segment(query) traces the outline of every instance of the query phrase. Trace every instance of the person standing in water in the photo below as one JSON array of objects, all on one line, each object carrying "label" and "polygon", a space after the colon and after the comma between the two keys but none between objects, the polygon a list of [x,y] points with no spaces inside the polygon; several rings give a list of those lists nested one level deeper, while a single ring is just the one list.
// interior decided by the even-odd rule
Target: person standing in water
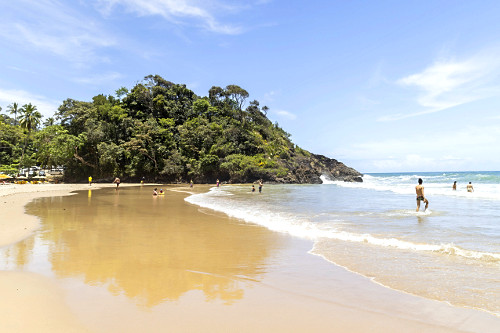
[{"label": "person standing in water", "polygon": [[452,187],[453,190],[456,190],[457,185],[457,181],[454,181],[454,183]]},{"label": "person standing in water", "polygon": [[217,179],[216,183],[216,187],[219,187],[219,179]]},{"label": "person standing in water", "polygon": [[467,186],[467,191],[470,192],[474,192],[474,189],[470,181],[469,184]]},{"label": "person standing in water", "polygon": [[262,193],[262,189],[263,185],[262,179],[260,180],[259,181],[259,193]]},{"label": "person standing in water", "polygon": [[113,182],[114,183],[116,183],[117,187],[116,186],[117,190],[120,184],[120,180],[117,176]]},{"label": "person standing in water", "polygon": [[420,206],[420,201],[422,201],[426,204],[425,207],[424,211],[428,208],[429,202],[425,197],[424,194],[424,187],[422,184],[423,182],[421,178],[418,179],[418,184],[415,189],[416,189],[416,191],[417,199],[416,197],[417,202],[417,206],[416,210],[418,213]]}]

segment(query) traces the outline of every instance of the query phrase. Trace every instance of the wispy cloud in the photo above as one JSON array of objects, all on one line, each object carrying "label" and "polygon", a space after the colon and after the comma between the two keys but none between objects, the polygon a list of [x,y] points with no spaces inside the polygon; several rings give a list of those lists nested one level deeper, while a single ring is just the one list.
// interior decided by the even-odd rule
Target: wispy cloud
[{"label": "wispy cloud", "polygon": [[490,52],[478,54],[468,59],[462,61],[450,60],[441,60],[436,62],[421,72],[404,77],[397,81],[398,84],[409,89],[414,89],[415,98],[415,102],[421,110],[414,112],[393,114],[382,117],[378,120],[383,121],[396,120],[428,114],[437,112],[468,103],[500,94],[500,87],[495,80],[499,73],[500,67],[500,59],[495,55],[499,52],[490,51]]},{"label": "wispy cloud", "polygon": [[297,118],[297,116],[296,115],[285,110],[275,110],[271,112],[281,117],[293,120]]},{"label": "wispy cloud", "polygon": [[97,85],[97,86],[101,85],[105,83],[112,82],[123,77],[123,75],[119,73],[115,72],[109,72],[111,73],[98,74],[86,77],[78,77],[73,79],[74,82],[91,85]]},{"label": "wispy cloud", "polygon": [[45,117],[52,117],[57,110],[61,102],[49,99],[43,96],[37,95],[23,90],[3,89],[0,88],[0,103],[5,113],[7,106],[15,102],[22,106],[29,103],[37,107],[37,110]]},{"label": "wispy cloud", "polygon": [[25,69],[14,66],[8,66],[5,68],[19,72],[22,72],[31,74],[35,74],[35,72],[30,70]]},{"label": "wispy cloud", "polygon": [[[488,126],[468,126],[459,131],[445,131],[431,135],[421,135],[421,133],[410,134],[405,138],[381,140],[372,140],[368,142],[360,142],[351,144],[340,150],[331,153],[332,156],[348,156],[350,160],[362,161],[365,170],[374,171],[402,171],[451,170],[484,168],[484,166],[473,164],[477,161],[482,161],[481,155],[500,156],[500,137],[496,134],[500,132],[500,124],[492,124]],[[426,147],[423,153],[420,147]]]},{"label": "wispy cloud", "polygon": [[263,102],[270,102],[274,101],[275,98],[279,93],[275,91],[271,91],[264,94]]},{"label": "wispy cloud", "polygon": [[122,6],[127,11],[135,13],[140,16],[158,15],[169,21],[178,24],[187,24],[190,22],[201,27],[206,30],[217,33],[234,35],[243,32],[241,27],[234,25],[221,23],[215,16],[216,10],[220,9],[233,12],[238,10],[239,7],[227,5],[211,1],[202,2],[193,0],[98,0],[98,7],[103,14],[110,15],[116,6]]},{"label": "wispy cloud", "polygon": [[80,64],[98,60],[96,49],[107,47],[116,44],[113,40],[95,20],[82,14],[64,3],[56,0],[19,0],[2,4],[2,14],[0,14],[0,37],[34,52],[45,52],[59,56],[68,61]]}]

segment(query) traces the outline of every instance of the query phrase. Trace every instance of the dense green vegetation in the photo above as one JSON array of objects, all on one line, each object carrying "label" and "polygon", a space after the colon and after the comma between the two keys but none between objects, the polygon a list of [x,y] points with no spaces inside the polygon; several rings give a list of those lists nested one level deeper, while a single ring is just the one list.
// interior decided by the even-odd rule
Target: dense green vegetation
[{"label": "dense green vegetation", "polygon": [[213,182],[217,179],[223,181],[244,182],[281,177],[288,175],[292,156],[309,156],[308,152],[296,147],[290,140],[290,135],[266,117],[267,107],[260,107],[258,100],[250,101],[245,108],[249,93],[238,86],[212,87],[206,97],[200,97],[182,84],[175,84],[156,75],[148,76],[129,91],[125,88],[118,89],[115,96],[97,95],[90,101],[65,100],[56,113],[42,124],[40,114],[33,105],[29,104],[20,107],[14,102],[7,110],[11,116],[3,113],[0,117],[0,172],[16,173],[19,167],[35,165],[47,166],[65,165],[65,179],[72,181],[85,180],[90,174],[96,179],[108,179],[116,176],[131,180],[138,180],[144,177],[150,181],[180,181]]}]

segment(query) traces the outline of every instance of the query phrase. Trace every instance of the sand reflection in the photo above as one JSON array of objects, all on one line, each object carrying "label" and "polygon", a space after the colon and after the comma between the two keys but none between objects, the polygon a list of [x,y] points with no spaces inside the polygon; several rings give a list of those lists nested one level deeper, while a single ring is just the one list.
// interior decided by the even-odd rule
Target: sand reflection
[{"label": "sand reflection", "polygon": [[[74,196],[39,199],[27,207],[28,213],[41,216],[43,225],[37,236],[48,248],[48,260],[57,277],[83,279],[86,284],[104,286],[114,295],[125,295],[142,306],[151,307],[166,301],[176,300],[189,290],[202,290],[207,300],[221,299],[229,304],[244,297],[244,283],[249,279],[258,281],[266,270],[266,260],[279,243],[274,234],[262,228],[244,224],[224,218],[199,213],[197,207],[182,204],[185,195],[169,191],[162,197],[151,197],[149,187],[114,190],[104,190],[80,193]],[[12,254],[16,253],[18,267],[26,264],[28,247],[33,248],[33,239],[15,244]]]}]

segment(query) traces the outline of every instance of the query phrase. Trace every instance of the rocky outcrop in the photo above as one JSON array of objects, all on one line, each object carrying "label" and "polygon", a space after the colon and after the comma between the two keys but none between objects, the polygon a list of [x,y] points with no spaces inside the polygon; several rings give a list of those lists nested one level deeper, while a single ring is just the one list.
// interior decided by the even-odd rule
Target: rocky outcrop
[{"label": "rocky outcrop", "polygon": [[348,167],[344,164],[334,159],[331,159],[322,155],[312,155],[312,159],[317,161],[318,165],[317,169],[324,175],[331,180],[341,180],[349,182],[362,182],[362,174],[350,167]]},{"label": "rocky outcrop", "polygon": [[267,181],[279,183],[319,184],[322,184],[321,176],[323,175],[330,180],[344,181],[349,182],[363,182],[362,174],[357,171],[334,159],[331,159],[322,155],[311,154],[310,156],[298,155],[293,155],[290,159],[281,161],[282,165],[289,170],[288,174],[284,177],[275,177],[271,176]]}]

